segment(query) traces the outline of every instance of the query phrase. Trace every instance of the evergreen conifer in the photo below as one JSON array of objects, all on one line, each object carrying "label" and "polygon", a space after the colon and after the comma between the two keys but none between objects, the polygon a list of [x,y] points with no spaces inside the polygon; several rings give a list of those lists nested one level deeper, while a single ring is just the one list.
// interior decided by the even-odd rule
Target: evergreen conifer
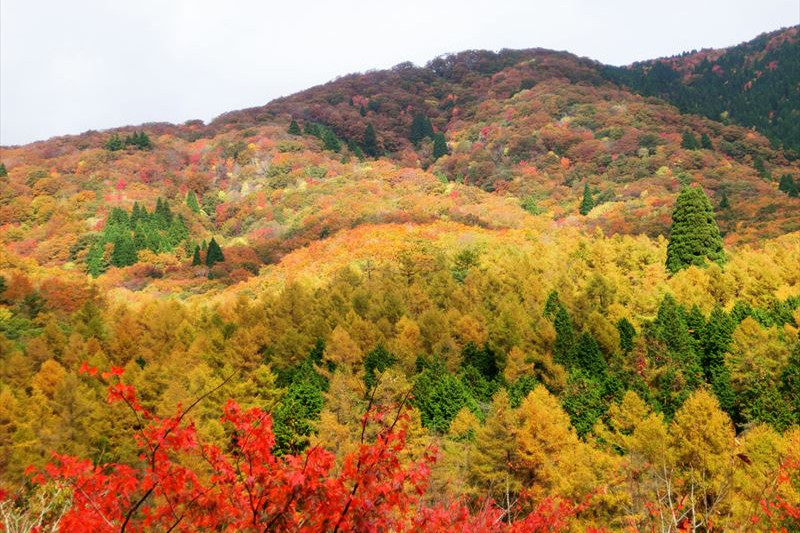
[{"label": "evergreen conifer", "polygon": [[722,239],[714,215],[713,209],[708,198],[703,190],[698,187],[685,187],[679,195],[672,215],[673,219],[667,251],[667,259],[666,266],[671,273],[675,273],[691,265],[703,266],[709,260],[722,264],[725,260]]},{"label": "evergreen conifer", "polygon": [[298,136],[302,134],[302,132],[298,124],[295,120],[292,120],[288,129],[289,134]]},{"label": "evergreen conifer", "polygon": [[583,196],[579,211],[584,216],[588,214],[595,205],[588,182],[584,186]]},{"label": "evergreen conifer", "polygon": [[363,152],[367,155],[371,157],[377,157],[379,153],[378,145],[375,131],[373,126],[370,122],[366,128],[364,135],[362,146],[363,146]]},{"label": "evergreen conifer", "polygon": [[433,149],[433,158],[438,159],[443,156],[449,154],[449,150],[443,133],[440,132],[435,134],[433,138],[434,142]]},{"label": "evergreen conifer", "polygon": [[211,268],[215,263],[219,262],[223,262],[225,259],[222,251],[216,240],[212,237],[211,241],[209,242],[206,257],[206,265]]}]

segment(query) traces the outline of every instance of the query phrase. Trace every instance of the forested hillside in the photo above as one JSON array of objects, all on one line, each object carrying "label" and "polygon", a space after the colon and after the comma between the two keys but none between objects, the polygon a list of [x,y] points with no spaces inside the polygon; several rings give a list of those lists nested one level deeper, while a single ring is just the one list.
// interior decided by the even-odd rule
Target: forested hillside
[{"label": "forested hillside", "polygon": [[679,107],[682,111],[704,115],[715,120],[728,121],[757,129],[775,143],[791,150],[796,158],[800,152],[800,112],[797,105],[800,93],[797,81],[800,74],[800,27],[793,27],[764,34],[751,41],[722,50],[709,49],[677,56],[638,63],[627,67],[605,67],[605,74],[609,79],[621,83],[642,94],[663,98]]},{"label": "forested hillside", "polygon": [[[259,107],[180,125],[150,124],[2,148],[0,174],[0,519],[8,531],[135,531],[653,531],[796,531],[800,526],[800,165],[788,140],[798,111],[796,95],[773,96],[799,80],[790,51],[798,43],[796,27],[732,49],[615,70],[561,51],[471,51],[381,71],[350,75]],[[720,65],[734,86],[754,68],[762,72],[742,100],[704,79]],[[664,68],[684,76],[665,85],[651,77]],[[727,120],[707,102],[724,102]]]}]

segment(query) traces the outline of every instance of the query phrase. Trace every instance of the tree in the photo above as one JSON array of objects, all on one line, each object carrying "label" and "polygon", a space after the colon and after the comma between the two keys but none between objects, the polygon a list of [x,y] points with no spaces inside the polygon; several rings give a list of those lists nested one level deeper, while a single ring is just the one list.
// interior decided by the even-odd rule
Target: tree
[{"label": "tree", "polygon": [[634,339],[636,332],[632,324],[626,318],[622,318],[617,322],[616,326],[619,333],[620,343],[620,348],[624,354],[630,353],[634,347]]},{"label": "tree", "polygon": [[682,137],[682,148],[690,150],[695,150],[699,149],[701,145],[700,143],[691,131],[685,130]]},{"label": "tree", "polygon": [[153,148],[153,144],[149,137],[144,131],[140,131],[135,139],[135,145],[140,149],[145,150],[149,150]]},{"label": "tree", "polygon": [[377,157],[379,154],[379,149],[376,134],[372,123],[369,123],[366,128],[363,139],[362,144],[363,150],[365,154],[371,157]]},{"label": "tree", "polygon": [[575,345],[575,333],[572,321],[566,309],[563,305],[559,305],[554,321],[554,325],[556,332],[556,337],[553,352],[556,361],[569,367],[573,364],[573,352]]},{"label": "tree", "polygon": [[449,149],[443,133],[440,132],[435,134],[433,138],[434,142],[433,149],[433,156],[434,160],[438,159],[443,156],[449,154]]},{"label": "tree", "polygon": [[559,296],[558,292],[556,290],[552,290],[548,295],[545,305],[544,312],[544,316],[548,318],[553,319],[561,306],[562,306]]},{"label": "tree", "polygon": [[730,200],[726,190],[722,191],[721,199],[719,204],[719,208],[722,210],[729,210],[731,207]]},{"label": "tree", "polygon": [[114,133],[110,137],[105,144],[105,148],[110,151],[118,151],[123,149],[124,145],[123,141],[118,134]]},{"label": "tree", "polygon": [[8,176],[8,172],[6,167],[4,163],[0,162],[0,177],[4,177]]},{"label": "tree", "polygon": [[672,223],[667,251],[666,268],[673,274],[692,265],[701,266],[706,265],[706,259],[721,264],[726,260],[721,236],[714,215],[713,209],[709,200],[704,191],[698,187],[686,187],[679,194],[672,216]]},{"label": "tree", "polygon": [[105,243],[101,240],[94,243],[90,248],[86,259],[87,271],[94,279],[107,270],[108,264],[105,258]]},{"label": "tree", "polygon": [[193,212],[198,213],[200,212],[200,206],[196,194],[192,189],[188,191],[186,201],[187,205]]},{"label": "tree", "polygon": [[295,120],[292,120],[288,129],[287,132],[292,135],[296,135],[297,136],[302,135],[302,132],[298,124]]},{"label": "tree", "polygon": [[447,371],[442,361],[436,360],[432,362],[427,362],[422,372],[416,378],[414,384],[414,404],[420,411],[423,424],[430,429],[444,433],[448,430],[451,422],[461,409],[466,407],[475,412],[479,411],[476,403],[462,381]]},{"label": "tree", "polygon": [[580,207],[580,213],[585,216],[590,212],[595,205],[592,196],[589,184],[590,183],[586,182],[584,188],[582,201]]},{"label": "tree", "polygon": [[220,262],[224,262],[225,258],[221,249],[219,245],[213,236],[211,240],[208,244],[208,248],[206,254],[206,258],[205,262],[208,267],[213,267],[215,263]]},{"label": "tree", "polygon": [[790,197],[798,197],[800,194],[800,189],[794,179],[792,175],[787,173],[782,175],[779,182],[779,190],[785,193]]},{"label": "tree", "polygon": [[607,364],[596,340],[590,333],[584,332],[580,336],[574,349],[574,354],[573,359],[577,367],[593,378],[604,378],[607,372]]},{"label": "tree", "polygon": [[141,150],[147,150],[152,149],[153,145],[150,139],[145,132],[141,131],[139,132],[134,132],[133,134],[126,136],[122,143],[124,147],[131,146]]},{"label": "tree", "polygon": [[333,131],[326,127],[323,131],[321,136],[324,146],[325,150],[330,150],[335,152],[339,152],[341,148],[341,144],[339,140]]},{"label": "tree", "polygon": [[[5,526],[30,524],[31,530],[70,533],[89,531],[104,533],[131,531],[283,531],[301,533],[324,531],[351,533],[366,531],[413,531],[421,533],[468,531],[478,533],[564,533],[577,530],[576,513],[587,509],[588,502],[575,506],[567,500],[543,497],[534,504],[525,496],[519,502],[508,499],[498,508],[488,501],[473,512],[460,502],[440,498],[433,503],[429,479],[435,455],[428,450],[409,460],[409,415],[405,404],[388,413],[372,406],[360,419],[358,447],[337,461],[334,455],[319,445],[295,454],[276,455],[273,450],[276,441],[271,415],[258,407],[246,409],[230,399],[224,406],[219,425],[225,441],[224,445],[207,443],[198,431],[191,412],[233,378],[233,374],[172,416],[161,417],[142,406],[137,389],[119,379],[125,369],[115,366],[101,376],[108,382],[108,403],[125,406],[131,419],[137,420],[136,458],[131,464],[99,462],[57,453],[43,469],[30,469],[31,481],[37,496],[17,499],[0,496],[0,514]],[[84,362],[80,372],[96,375],[98,370]]]},{"label": "tree", "polygon": [[710,137],[705,133],[703,133],[700,140],[700,144],[703,149],[707,149],[709,150],[713,149],[713,144]]},{"label": "tree", "polygon": [[192,266],[199,266],[203,264],[203,262],[201,256],[200,249],[199,245],[196,245],[194,250],[192,264]]},{"label": "tree", "polygon": [[504,505],[508,506],[506,496],[515,497],[522,487],[515,475],[517,456],[517,445],[515,441],[517,426],[517,416],[510,404],[506,389],[501,389],[495,396],[490,405],[486,423],[477,430],[475,436],[474,457],[470,465],[470,482],[480,492],[491,491],[492,496]]},{"label": "tree", "polygon": [[162,200],[159,196],[153,215],[154,220],[159,230],[167,230],[172,222],[173,220],[173,214],[167,200]]},{"label": "tree", "polygon": [[111,257],[111,264],[117,267],[123,267],[135,264],[138,260],[136,248],[135,244],[129,233],[125,233],[117,236],[113,242],[113,249]]},{"label": "tree", "polygon": [[413,116],[409,138],[416,147],[425,137],[433,137],[434,134],[432,125],[429,119],[422,112],[418,112]]}]

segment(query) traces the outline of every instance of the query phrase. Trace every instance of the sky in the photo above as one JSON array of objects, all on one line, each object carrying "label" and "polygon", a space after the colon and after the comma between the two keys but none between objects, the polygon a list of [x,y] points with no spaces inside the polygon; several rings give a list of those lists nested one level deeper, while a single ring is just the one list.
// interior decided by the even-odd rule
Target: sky
[{"label": "sky", "polygon": [[226,111],[255,106],[350,73],[390,67],[408,60],[420,65],[441,54],[465,50],[539,47],[567,51],[614,65],[680,53],[687,50],[735,45],[768,31],[800,23],[799,0],[671,0],[667,3],[642,0],[409,0],[392,2],[353,0],[320,1],[188,0],[0,0],[0,145],[21,144],[60,135],[156,121],[181,123],[190,119],[209,120]]}]

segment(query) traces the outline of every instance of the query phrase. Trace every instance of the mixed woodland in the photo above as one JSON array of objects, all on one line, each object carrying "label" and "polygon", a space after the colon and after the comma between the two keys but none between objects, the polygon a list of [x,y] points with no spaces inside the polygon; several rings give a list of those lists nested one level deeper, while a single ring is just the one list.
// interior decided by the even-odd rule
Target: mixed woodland
[{"label": "mixed woodland", "polygon": [[707,50],[616,68],[563,52],[539,50],[470,51],[339,79],[265,105],[179,125],[154,123],[1,148],[0,179],[0,522],[4,531],[183,531],[788,532],[800,530],[800,203],[798,26],[724,50]]}]

